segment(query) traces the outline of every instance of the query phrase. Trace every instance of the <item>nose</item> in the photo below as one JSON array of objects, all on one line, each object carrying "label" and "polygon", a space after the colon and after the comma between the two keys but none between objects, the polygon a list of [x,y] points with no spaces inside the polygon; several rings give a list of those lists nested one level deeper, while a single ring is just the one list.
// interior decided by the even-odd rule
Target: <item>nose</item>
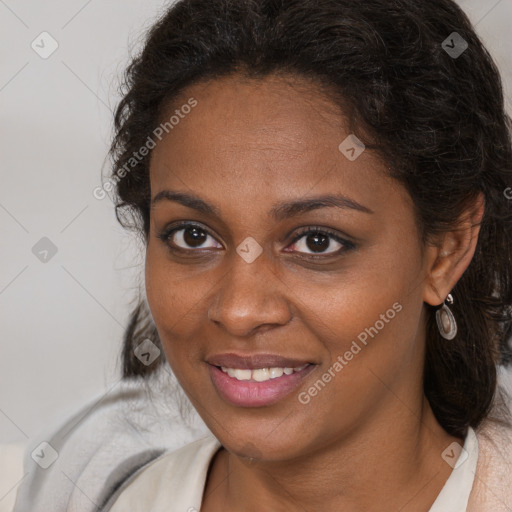
[{"label": "nose", "polygon": [[289,301],[287,297],[287,286],[272,267],[264,253],[251,263],[248,263],[235,252],[227,263],[229,270],[223,277],[215,290],[212,302],[208,310],[208,318],[234,336],[246,337],[260,331],[287,324],[292,317]]}]

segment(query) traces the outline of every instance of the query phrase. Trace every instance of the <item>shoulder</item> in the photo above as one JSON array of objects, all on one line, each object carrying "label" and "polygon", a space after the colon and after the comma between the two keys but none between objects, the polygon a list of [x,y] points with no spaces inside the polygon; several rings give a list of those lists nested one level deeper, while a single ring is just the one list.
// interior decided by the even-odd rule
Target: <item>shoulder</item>
[{"label": "shoulder", "polygon": [[135,475],[121,491],[114,503],[107,509],[113,512],[123,512],[127,510],[134,512],[151,510],[155,512],[160,511],[165,512],[195,510],[200,509],[205,482],[210,463],[216,452],[220,449],[221,445],[213,435],[209,434],[173,452],[162,455]]},{"label": "shoulder", "polygon": [[[82,407],[64,420],[57,421],[53,426],[30,440],[23,453],[23,478],[18,487],[14,512],[36,512],[78,510],[85,512],[96,510],[111,502],[124,484],[145,467],[163,454],[171,452],[204,435],[209,431],[197,415],[185,422],[180,410],[173,410],[176,395],[169,394],[172,384],[163,379],[163,383],[153,382],[149,388],[142,382],[120,381],[96,400]],[[40,453],[42,449],[51,455],[46,464],[39,464],[30,454]],[[170,395],[173,401],[166,401]]]},{"label": "shoulder", "polygon": [[[471,493],[468,512],[510,512],[512,508],[512,426],[509,418],[500,419],[486,419],[476,431],[478,442],[478,461],[473,488]],[[506,405],[510,412],[510,402]]]},{"label": "shoulder", "polygon": [[509,512],[512,508],[512,427],[487,422],[477,431],[478,447],[478,461],[473,488],[471,493],[468,512]]}]

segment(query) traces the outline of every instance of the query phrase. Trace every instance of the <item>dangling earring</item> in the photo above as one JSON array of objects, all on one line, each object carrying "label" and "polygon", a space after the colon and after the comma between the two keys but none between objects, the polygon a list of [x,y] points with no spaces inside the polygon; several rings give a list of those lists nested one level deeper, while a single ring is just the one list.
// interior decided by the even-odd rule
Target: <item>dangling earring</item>
[{"label": "dangling earring", "polygon": [[444,339],[451,340],[456,336],[457,332],[457,324],[455,318],[446,303],[453,304],[453,298],[451,294],[449,294],[446,299],[442,306],[436,311],[436,320],[439,331],[441,335]]}]

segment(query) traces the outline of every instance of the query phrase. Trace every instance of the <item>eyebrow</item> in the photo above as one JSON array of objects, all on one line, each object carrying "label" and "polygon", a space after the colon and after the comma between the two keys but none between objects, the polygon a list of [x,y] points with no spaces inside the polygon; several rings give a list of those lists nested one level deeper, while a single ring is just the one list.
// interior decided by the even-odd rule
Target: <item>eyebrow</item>
[{"label": "eyebrow", "polygon": [[[375,213],[371,209],[343,195],[334,195],[330,194],[315,197],[296,200],[283,203],[273,206],[270,211],[270,215],[277,221],[279,221],[311,211],[326,207],[337,207],[343,209],[350,209],[369,214]],[[175,201],[186,207],[196,210],[204,214],[220,217],[220,210],[213,205],[191,194],[167,190],[161,190],[151,201],[151,208],[159,202],[163,200]]]}]

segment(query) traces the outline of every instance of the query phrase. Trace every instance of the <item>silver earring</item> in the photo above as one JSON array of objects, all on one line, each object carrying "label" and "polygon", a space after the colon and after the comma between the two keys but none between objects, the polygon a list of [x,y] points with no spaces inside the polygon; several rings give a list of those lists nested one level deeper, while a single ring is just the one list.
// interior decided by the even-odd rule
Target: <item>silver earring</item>
[{"label": "silver earring", "polygon": [[451,294],[449,294],[446,299],[442,306],[436,311],[436,320],[439,331],[441,335],[444,339],[451,340],[456,336],[457,332],[457,324],[455,318],[450,309],[445,303],[453,304],[453,298]]}]

